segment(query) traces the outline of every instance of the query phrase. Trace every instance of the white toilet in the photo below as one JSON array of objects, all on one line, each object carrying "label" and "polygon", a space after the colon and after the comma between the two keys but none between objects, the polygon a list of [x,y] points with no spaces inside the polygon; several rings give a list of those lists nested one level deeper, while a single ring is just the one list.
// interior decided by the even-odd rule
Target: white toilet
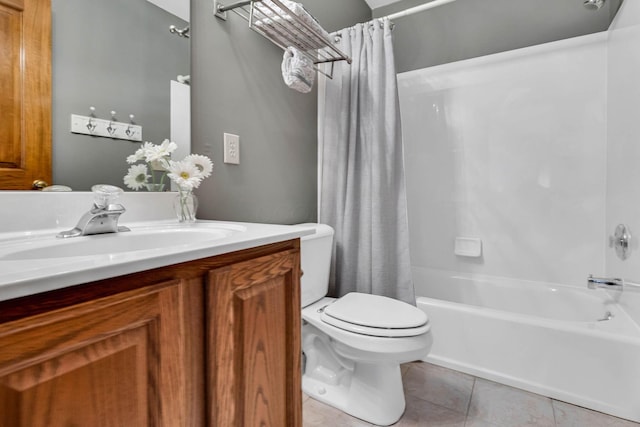
[{"label": "white toilet", "polygon": [[303,328],[302,332],[303,364],[302,390],[313,398],[330,405],[351,415],[376,425],[389,425],[394,423],[403,415],[405,403],[400,364],[423,358],[431,348],[432,340],[428,318],[421,310],[407,303],[381,296],[358,293],[350,293],[338,299],[326,297],[327,293],[333,240],[333,228],[322,224],[301,224],[316,229],[315,234],[301,238],[301,262],[303,271],[301,293]]}]

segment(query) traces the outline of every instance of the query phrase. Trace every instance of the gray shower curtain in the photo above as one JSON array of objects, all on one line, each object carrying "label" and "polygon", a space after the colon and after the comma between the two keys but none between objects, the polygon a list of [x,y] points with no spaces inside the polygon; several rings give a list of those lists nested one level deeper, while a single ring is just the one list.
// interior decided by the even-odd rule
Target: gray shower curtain
[{"label": "gray shower curtain", "polygon": [[391,29],[392,24],[387,19],[361,24],[338,32],[338,47],[353,59],[351,66],[345,62],[335,64],[333,79],[322,79],[319,92],[319,222],[331,225],[335,230],[335,245],[332,266],[331,295],[340,296],[353,291],[383,295],[416,304],[410,268],[408,226],[399,106]]}]

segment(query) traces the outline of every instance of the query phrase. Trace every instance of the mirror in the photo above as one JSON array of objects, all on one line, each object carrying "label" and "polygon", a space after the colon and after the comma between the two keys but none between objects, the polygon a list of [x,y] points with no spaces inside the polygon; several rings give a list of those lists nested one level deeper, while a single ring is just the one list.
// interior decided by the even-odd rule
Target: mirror
[{"label": "mirror", "polygon": [[96,183],[110,184],[125,188],[122,179],[129,168],[125,158],[141,146],[140,142],[70,133],[71,114],[90,116],[90,107],[95,107],[95,117],[111,121],[111,110],[119,122],[131,123],[130,115],[134,115],[133,122],[142,127],[142,141],[150,141],[158,144],[167,138],[174,140],[179,147],[176,157],[182,157],[190,152],[190,108],[188,83],[178,83],[178,76],[190,76],[190,39],[170,30],[171,25],[181,31],[189,26],[189,0],[52,0],[52,132],[53,184],[66,185],[77,191],[86,191]]}]

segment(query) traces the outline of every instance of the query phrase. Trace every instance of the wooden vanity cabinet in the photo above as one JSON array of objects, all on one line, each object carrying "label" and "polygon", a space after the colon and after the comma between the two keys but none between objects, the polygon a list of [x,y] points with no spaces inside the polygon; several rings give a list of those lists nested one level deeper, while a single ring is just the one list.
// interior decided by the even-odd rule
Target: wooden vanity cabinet
[{"label": "wooden vanity cabinet", "polygon": [[300,277],[299,252],[280,252],[213,270],[208,273],[207,302],[207,362],[208,418],[211,426],[277,426],[288,427],[301,426],[301,338],[299,281]]},{"label": "wooden vanity cabinet", "polygon": [[17,299],[0,302],[0,427],[113,427],[164,426],[168,427],[211,426],[250,426],[301,427],[299,263],[299,240],[292,240]]},{"label": "wooden vanity cabinet", "polygon": [[194,394],[193,385],[189,386],[187,332],[188,315],[183,317],[185,307],[184,299],[189,283],[171,279],[153,285],[0,325],[0,427],[124,426],[154,426],[185,425],[191,415],[186,408],[188,389]]}]

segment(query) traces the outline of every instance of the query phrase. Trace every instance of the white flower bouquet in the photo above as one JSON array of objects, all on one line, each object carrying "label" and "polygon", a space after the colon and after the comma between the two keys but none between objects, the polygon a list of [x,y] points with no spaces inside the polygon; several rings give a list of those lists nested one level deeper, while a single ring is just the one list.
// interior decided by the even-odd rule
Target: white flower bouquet
[{"label": "white flower bouquet", "polygon": [[192,154],[187,156],[181,161],[171,161],[171,153],[176,150],[177,146],[174,142],[165,139],[160,146],[146,141],[134,154],[127,157],[126,162],[132,165],[123,179],[126,186],[136,191],[142,188],[163,190],[166,176],[178,186],[181,191],[189,191],[198,187],[203,180],[211,175],[213,164],[207,156]]},{"label": "white flower bouquet", "polygon": [[192,222],[196,220],[195,214],[197,209],[197,199],[192,191],[199,186],[202,180],[210,176],[212,172],[213,164],[208,157],[195,154],[188,155],[181,161],[171,161],[171,155],[177,148],[176,144],[166,139],[159,146],[146,141],[134,154],[127,157],[127,162],[132,165],[123,179],[126,186],[136,191],[145,187],[150,191],[163,191],[166,176],[178,186],[179,192],[174,202],[174,208],[179,222]]}]

